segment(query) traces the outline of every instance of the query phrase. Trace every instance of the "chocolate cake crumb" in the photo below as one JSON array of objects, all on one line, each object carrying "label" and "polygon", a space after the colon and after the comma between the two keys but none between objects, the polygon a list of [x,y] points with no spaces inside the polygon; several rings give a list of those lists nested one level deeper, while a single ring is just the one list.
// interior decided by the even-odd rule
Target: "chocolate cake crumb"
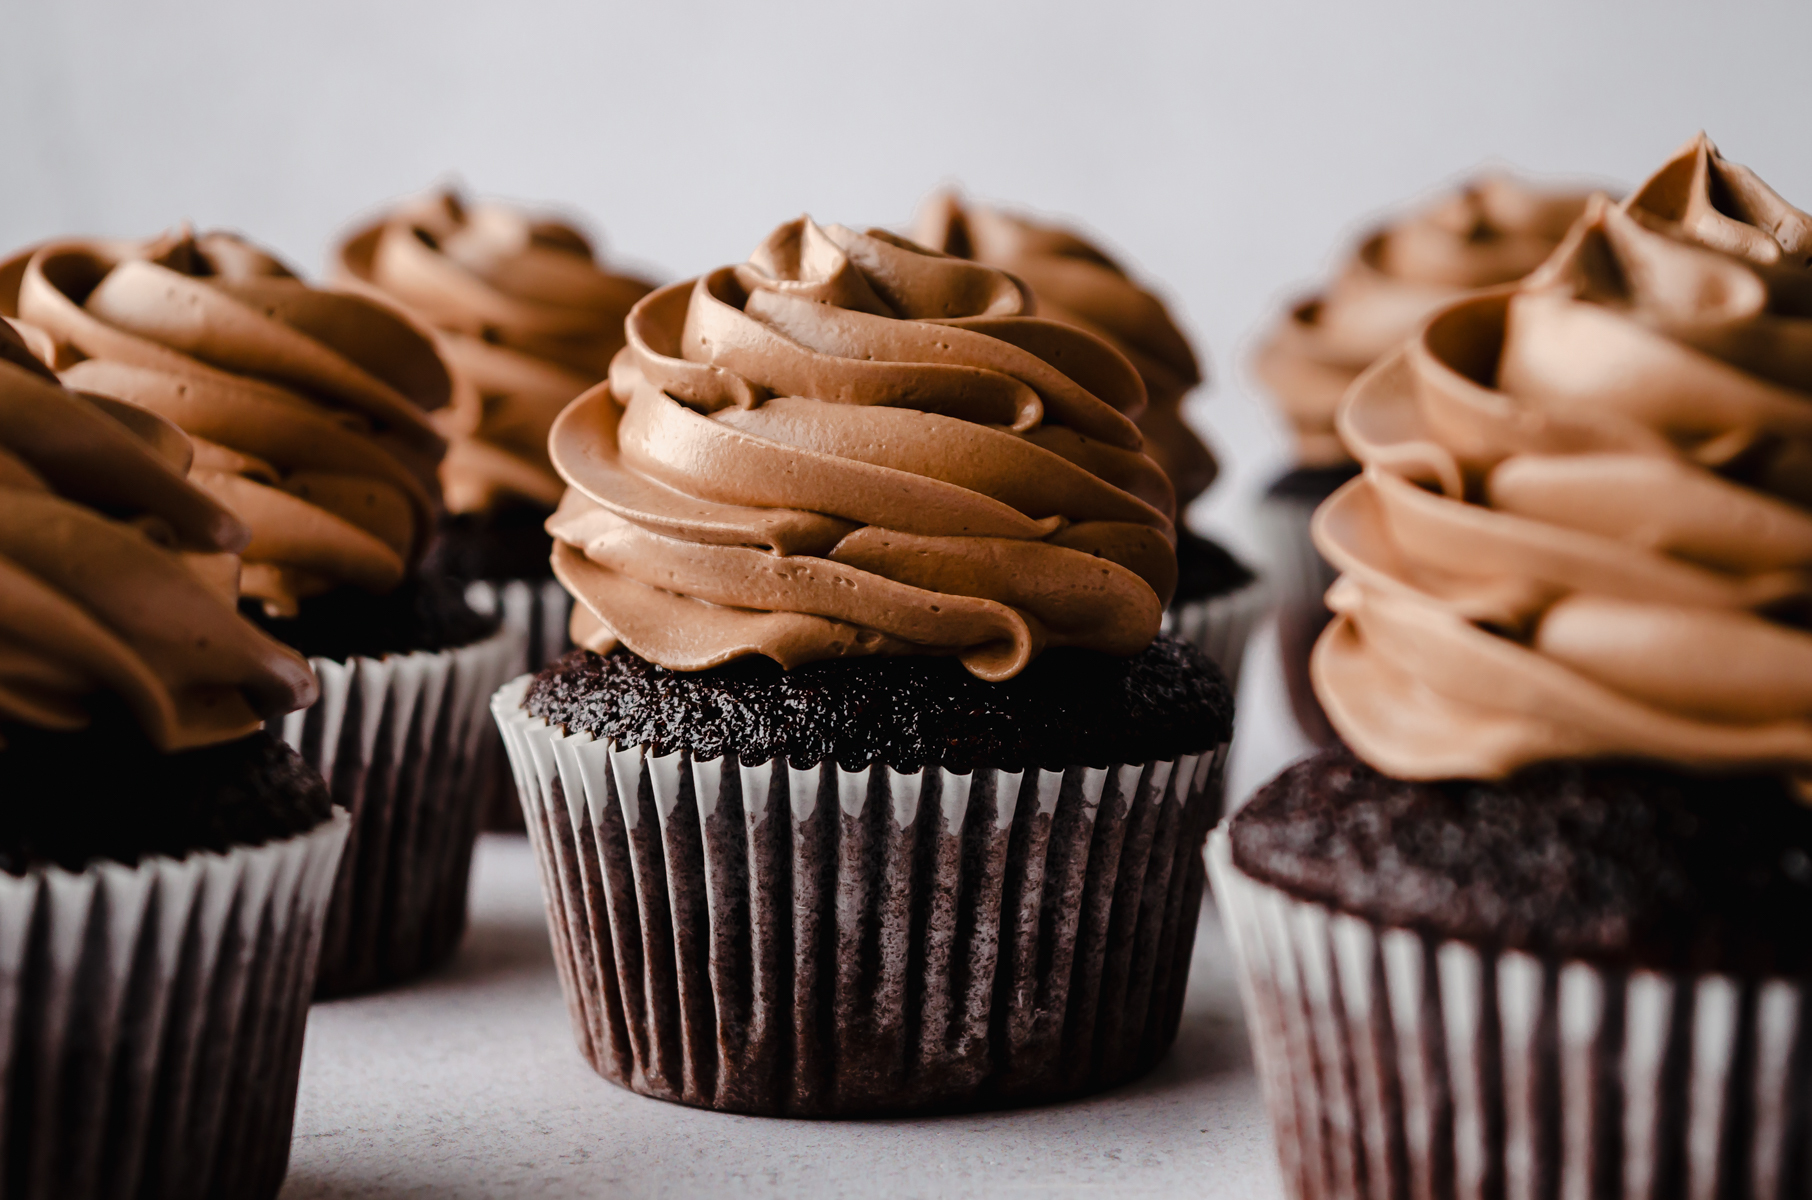
[{"label": "chocolate cake crumb", "polygon": [[1229,594],[1249,585],[1256,576],[1228,551],[1218,544],[1179,527],[1177,531],[1178,582],[1172,601],[1173,605]]},{"label": "chocolate cake crumb", "polygon": [[1070,648],[1047,650],[1014,679],[994,684],[975,678],[954,657],[908,656],[825,661],[787,671],[765,658],[751,656],[710,670],[683,673],[653,665],[621,647],[605,656],[577,650],[537,674],[525,703],[529,712],[567,730],[651,747],[657,755],[684,749],[705,760],[732,751],[746,764],[781,757],[800,768],[828,760],[853,770],[878,762],[909,771],[928,764],[965,772],[981,765],[1010,769],[1145,762],[1209,750],[1232,737],[1233,698],[1221,671],[1196,648],[1163,636],[1131,659]]},{"label": "chocolate cake crumb", "polygon": [[472,644],[496,631],[497,619],[479,614],[464,600],[465,582],[442,576],[412,576],[388,594],[379,595],[346,586],[303,600],[296,618],[269,617],[258,600],[241,599],[240,612],[278,640],[306,656],[342,661],[358,656],[380,658],[384,655],[450,649]]},{"label": "chocolate cake crumb", "polygon": [[443,516],[424,562],[423,573],[465,581],[539,580],[552,578],[551,556],[553,540],[543,527],[552,510],[528,504],[507,504],[491,510]]},{"label": "chocolate cake crumb", "polygon": [[1362,470],[1357,463],[1345,462],[1326,466],[1295,468],[1278,477],[1265,491],[1266,498],[1283,500],[1299,500],[1317,504],[1330,496],[1347,482],[1359,475]]},{"label": "chocolate cake crumb", "polygon": [[1698,776],[1645,764],[1568,761],[1535,765],[1502,780],[1402,781],[1383,775],[1340,746],[1293,766],[1260,791],[1229,823],[1234,861],[1246,874],[1306,898],[1383,923],[1502,948],[1663,970],[1803,975],[1812,970],[1812,810],[1776,775]]}]

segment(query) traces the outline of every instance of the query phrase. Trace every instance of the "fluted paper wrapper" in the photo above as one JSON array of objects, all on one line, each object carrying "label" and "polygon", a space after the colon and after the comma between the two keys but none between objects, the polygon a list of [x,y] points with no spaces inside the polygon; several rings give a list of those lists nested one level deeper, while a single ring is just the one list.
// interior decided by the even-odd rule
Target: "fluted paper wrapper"
[{"label": "fluted paper wrapper", "polygon": [[1256,882],[1234,866],[1225,828],[1213,833],[1208,854],[1215,892],[1237,962],[1258,1067],[1273,1120],[1286,1189],[1295,1200],[1327,1197],[1606,1200],[1764,1200],[1807,1195],[1812,1175],[1812,998],[1804,981],[1620,969],[1488,948],[1375,924]]},{"label": "fluted paper wrapper", "polygon": [[[505,678],[537,670],[572,649],[569,631],[572,598],[555,579],[539,580],[475,581],[467,585],[466,600],[476,611],[499,617],[504,628],[519,630],[523,636],[523,653]],[[525,832],[523,813],[502,741],[488,724],[475,777],[488,792],[480,808],[481,829],[518,833]]]},{"label": "fluted paper wrapper", "polygon": [[492,703],[515,769],[540,866],[556,957],[581,1051],[602,1076],[645,1095],[699,1106],[764,1115],[830,1116],[1036,1103],[1107,1087],[1136,1076],[1158,1061],[1176,1035],[1204,881],[1201,843],[1214,817],[1225,748],[1162,762],[1052,771],[839,769],[692,759],[561,732],[523,710],[527,677],[503,687]]},{"label": "fluted paper wrapper", "polygon": [[306,1018],[324,918],[350,819],[338,812],[312,831],[257,847],[144,859],[136,868],[104,861],[77,873],[53,867],[0,877],[0,1185],[7,1199],[81,1200],[88,1197],[275,1197],[286,1171]]},{"label": "fluted paper wrapper", "polygon": [[1163,632],[1190,643],[1200,649],[1222,669],[1233,692],[1237,696],[1241,667],[1251,633],[1268,611],[1272,599],[1264,579],[1255,579],[1243,587],[1227,594],[1181,603],[1166,611],[1163,620]]},{"label": "fluted paper wrapper", "polygon": [[484,791],[474,783],[491,735],[485,702],[520,660],[521,633],[506,628],[481,641],[456,649],[341,661],[311,658],[322,689],[317,704],[269,723],[328,782],[334,801],[351,813],[353,824],[328,916],[317,987],[319,996],[341,995],[407,981],[450,956],[464,930],[469,869]]}]

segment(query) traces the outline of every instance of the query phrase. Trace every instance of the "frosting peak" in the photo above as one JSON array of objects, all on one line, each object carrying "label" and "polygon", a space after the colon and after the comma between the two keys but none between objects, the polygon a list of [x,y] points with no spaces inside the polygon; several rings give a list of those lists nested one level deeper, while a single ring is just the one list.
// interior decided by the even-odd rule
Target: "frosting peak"
[{"label": "frosting peak", "polygon": [[0,267],[0,312],[14,314],[45,333],[64,383],[156,412],[184,430],[195,443],[194,481],[250,526],[241,589],[277,614],[293,614],[300,599],[344,583],[380,593],[395,586],[424,544],[439,499],[434,470],[444,447],[427,414],[449,401],[450,379],[428,339],[392,310],[361,297],[309,287],[266,253],[231,235],[185,233],[148,242],[70,241],[45,244]]},{"label": "frosting peak", "polygon": [[437,421],[451,443],[441,471],[449,511],[480,511],[512,499],[554,507],[563,487],[547,458],[547,434],[561,407],[603,377],[624,340],[623,319],[651,285],[601,266],[589,240],[574,226],[496,203],[469,204],[445,190],[406,203],[349,236],[336,251],[336,274],[341,281],[399,304],[433,329],[457,383],[452,404]]},{"label": "frosting peak", "polygon": [[580,602],[572,622],[575,641],[600,651],[618,642],[670,669],[700,669],[758,653],[789,667],[818,659],[884,653],[955,653],[980,678],[1010,678],[1046,645],[1077,645],[1132,655],[1153,639],[1175,579],[1173,495],[1130,418],[1145,401],[1139,375],[1111,346],[1075,329],[1030,315],[1026,292],[1006,273],[927,250],[881,231],[861,233],[800,219],[779,227],[746,262],[652,292],[633,309],[608,385],[587,392],[561,415],[551,434],[552,463],[571,487],[552,520],[555,572]]},{"label": "frosting peak", "polygon": [[166,753],[252,734],[264,719],[314,702],[317,684],[304,659],[262,634],[236,612],[236,552],[251,535],[225,508],[184,481],[188,444],[177,430],[143,409],[65,390],[8,322],[0,319],[0,719],[61,731],[87,726],[91,699],[107,692],[121,699],[154,744]]},{"label": "frosting peak", "polygon": [[914,237],[921,244],[1010,273],[1031,288],[1037,314],[1096,335],[1118,349],[1138,371],[1148,396],[1148,405],[1135,417],[1145,437],[1146,448],[1172,481],[1179,511],[1211,485],[1218,471],[1212,453],[1181,417],[1182,399],[1204,380],[1195,352],[1159,297],[1133,279],[1103,251],[1070,230],[980,204],[966,203],[954,192],[942,191],[927,199],[914,223]]},{"label": "frosting peak", "polygon": [[1812,768],[1812,273],[1727,255],[1659,230],[1652,181],[1621,208],[1597,196],[1551,259],[1521,284],[1454,303],[1360,378],[1340,411],[1340,432],[1365,470],[1316,514],[1316,543],[1343,574],[1328,596],[1337,618],[1314,650],[1316,690],[1340,735],[1371,764],[1399,778],[1497,777],[1540,759],[1639,756],[1703,770]]},{"label": "frosting peak", "polygon": [[1538,266],[1556,247],[1585,205],[1586,193],[1535,188],[1504,175],[1488,173],[1426,207],[1367,234],[1326,291],[1295,304],[1259,350],[1253,367],[1295,428],[1301,465],[1330,466],[1350,459],[1334,430],[1335,412],[1346,389],[1365,368],[1410,335],[1435,310],[1469,292],[1516,281]]}]

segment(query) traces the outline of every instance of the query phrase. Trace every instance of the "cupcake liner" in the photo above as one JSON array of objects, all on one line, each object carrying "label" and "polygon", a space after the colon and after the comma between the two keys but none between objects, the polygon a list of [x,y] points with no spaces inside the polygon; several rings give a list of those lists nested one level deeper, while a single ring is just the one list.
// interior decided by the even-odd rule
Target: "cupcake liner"
[{"label": "cupcake liner", "polygon": [[325,914],[351,820],[337,811],[314,830],[260,846],[144,859],[136,868],[104,861],[77,873],[52,866],[0,878],[0,1184],[6,1197],[78,1200],[88,1197],[275,1197],[287,1167],[304,1030]]},{"label": "cupcake liner", "polygon": [[505,628],[481,641],[456,649],[341,661],[310,659],[322,687],[318,703],[268,724],[328,781],[334,802],[351,812],[353,824],[326,925],[317,988],[318,996],[347,994],[405,981],[448,958],[464,930],[468,873],[484,789],[473,784],[490,736],[484,702],[521,659],[521,632]]},{"label": "cupcake liner", "polygon": [[1804,1196],[1812,1177],[1812,992],[1799,980],[1627,969],[1504,951],[1378,924],[1295,898],[1237,870],[1224,827],[1209,839],[1209,868],[1237,964],[1258,1067],[1275,1127],[1282,1170],[1291,1197],[1445,1198],[1684,1200]]},{"label": "cupcake liner", "polygon": [[[539,580],[475,581],[467,585],[466,599],[474,609],[486,615],[499,616],[505,628],[520,630],[524,637],[524,653],[505,678],[525,672],[534,672],[573,648],[568,631],[572,599],[556,579]],[[481,828],[494,831],[524,833],[523,811],[516,794],[514,781],[501,740],[487,724],[475,777],[488,792],[481,805]]]},{"label": "cupcake liner", "polygon": [[1221,668],[1236,696],[1246,647],[1251,633],[1270,608],[1271,594],[1263,578],[1255,580],[1235,591],[1221,595],[1182,603],[1165,612],[1162,629],[1164,633],[1188,642],[1204,652]]},{"label": "cupcake liner", "polygon": [[556,958],[580,1049],[600,1075],[645,1095],[704,1107],[763,1115],[834,1116],[1041,1102],[1112,1086],[1147,1070],[1176,1034],[1204,882],[1201,843],[1216,814],[1226,747],[1169,761],[1053,771],[840,769],[666,755],[559,731],[523,710],[528,677],[502,687],[491,703],[510,753],[540,867]]}]

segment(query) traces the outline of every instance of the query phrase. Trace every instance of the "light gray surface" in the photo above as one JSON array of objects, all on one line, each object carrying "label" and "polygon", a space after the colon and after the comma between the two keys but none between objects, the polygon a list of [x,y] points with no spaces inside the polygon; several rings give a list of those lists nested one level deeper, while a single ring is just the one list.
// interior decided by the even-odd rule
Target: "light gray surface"
[{"label": "light gray surface", "polygon": [[535,868],[526,839],[489,834],[480,844],[474,879],[472,928],[455,963],[431,979],[394,993],[316,1005],[311,1017],[286,1200],[425,1197],[989,1197],[1044,1196],[1232,1198],[1262,1200],[1279,1194],[1278,1179],[1217,919],[1205,909],[1180,1037],[1168,1059],[1143,1080],[1094,1099],[1028,1111],[916,1120],[821,1122],[771,1120],[701,1112],[636,1096],[594,1076],[575,1048],[549,951]]}]

